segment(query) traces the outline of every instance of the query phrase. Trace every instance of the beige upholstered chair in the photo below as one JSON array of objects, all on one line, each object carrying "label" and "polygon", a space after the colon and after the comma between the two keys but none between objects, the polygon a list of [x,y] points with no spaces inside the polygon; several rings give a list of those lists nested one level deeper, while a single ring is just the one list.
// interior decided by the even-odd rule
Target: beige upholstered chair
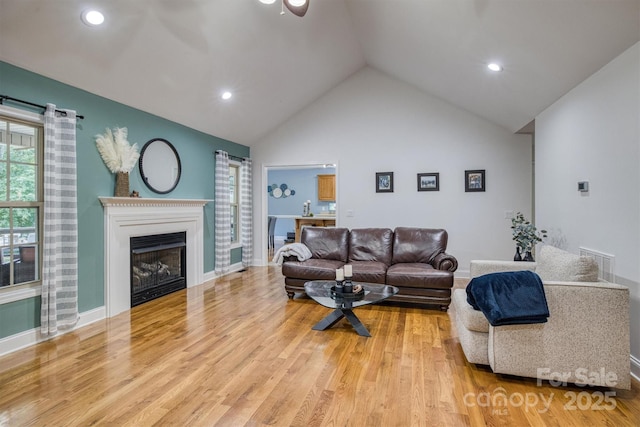
[{"label": "beige upholstered chair", "polygon": [[597,266],[592,259],[575,255],[550,246],[543,246],[539,251],[538,262],[484,261],[471,261],[471,278],[494,272],[526,270],[533,270],[542,278],[550,316],[547,323],[499,326],[491,326],[482,313],[473,309],[467,302],[465,289],[455,289],[453,299],[456,326],[460,342],[467,360],[471,363],[489,365],[495,373],[507,374],[555,381],[562,376],[567,383],[586,384],[625,389],[630,389],[630,341],[629,318],[629,291],[627,287],[597,280]]}]

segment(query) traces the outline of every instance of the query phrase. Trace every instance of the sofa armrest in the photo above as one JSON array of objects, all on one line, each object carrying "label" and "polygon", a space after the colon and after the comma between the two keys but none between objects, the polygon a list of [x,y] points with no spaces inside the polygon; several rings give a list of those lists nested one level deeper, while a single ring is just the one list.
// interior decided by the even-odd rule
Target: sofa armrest
[{"label": "sofa armrest", "polygon": [[550,315],[547,323],[490,327],[488,349],[490,366],[497,373],[558,380],[558,375],[564,375],[563,380],[569,383],[591,383],[601,386],[630,389],[630,338],[629,289],[623,286],[604,282],[543,282]]},{"label": "sofa armrest", "polygon": [[526,270],[535,271],[537,263],[533,262],[511,261],[481,260],[472,260],[470,264],[470,277],[473,278],[487,274],[499,272],[519,271]]},{"label": "sofa armrest", "polygon": [[444,252],[440,252],[434,259],[432,264],[434,268],[445,271],[454,272],[458,269],[458,262],[456,258],[452,255],[448,254]]}]

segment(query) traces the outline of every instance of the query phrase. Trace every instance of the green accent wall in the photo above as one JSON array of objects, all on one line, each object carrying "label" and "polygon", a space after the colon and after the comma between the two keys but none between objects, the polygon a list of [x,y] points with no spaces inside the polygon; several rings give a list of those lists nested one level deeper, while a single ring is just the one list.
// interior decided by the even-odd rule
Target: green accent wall
[{"label": "green accent wall", "polygon": [[232,265],[237,264],[242,262],[242,248],[235,248],[237,249],[232,249],[230,255],[230,264]]},{"label": "green accent wall", "polygon": [[40,312],[41,300],[39,296],[38,297],[26,299],[5,304],[0,305],[0,337],[5,337],[36,328],[40,326]]},{"label": "green accent wall", "polygon": [[[71,86],[28,71],[0,61],[0,94],[43,105],[53,103],[59,108],[73,109],[86,118],[77,122],[78,219],[79,295],[79,311],[84,312],[104,305],[104,242],[103,209],[98,196],[113,196],[116,178],[105,166],[96,148],[94,136],[105,131],[107,127],[128,127],[129,142],[138,143],[139,149],[151,138],[165,138],[174,145],[181,158],[182,173],[180,182],[174,191],[165,195],[155,194],[145,187],[136,166],[130,175],[130,189],[139,191],[141,197],[160,198],[214,199],[215,159],[214,150],[223,150],[234,156],[247,157],[251,154],[249,147],[213,136]],[[31,329],[39,324],[39,297],[0,306],[0,338]],[[214,221],[214,204],[209,202],[204,209],[204,272],[214,271],[215,262]],[[231,251],[232,263],[241,259],[241,249]],[[6,103],[7,107],[24,108],[21,104]]]}]

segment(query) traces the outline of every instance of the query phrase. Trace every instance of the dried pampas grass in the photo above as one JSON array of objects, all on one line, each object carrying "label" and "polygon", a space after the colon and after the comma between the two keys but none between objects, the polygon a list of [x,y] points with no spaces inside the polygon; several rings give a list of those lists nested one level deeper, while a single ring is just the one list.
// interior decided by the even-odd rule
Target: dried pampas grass
[{"label": "dried pampas grass", "polygon": [[138,148],[137,144],[130,145],[127,139],[128,132],[127,128],[114,128],[112,132],[108,127],[104,135],[95,135],[97,148],[105,164],[112,173],[123,172],[129,173],[133,168],[138,160],[139,156]]}]

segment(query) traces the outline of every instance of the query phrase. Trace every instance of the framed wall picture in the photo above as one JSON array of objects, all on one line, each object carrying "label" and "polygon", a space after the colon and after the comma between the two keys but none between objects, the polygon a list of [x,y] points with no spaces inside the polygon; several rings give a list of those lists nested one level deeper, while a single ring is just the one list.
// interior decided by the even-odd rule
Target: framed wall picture
[{"label": "framed wall picture", "polygon": [[484,192],[486,188],[485,175],[485,170],[465,170],[465,192]]},{"label": "framed wall picture", "polygon": [[394,181],[393,183],[394,173],[392,172],[377,172],[376,175],[376,193],[390,192],[394,192]]},{"label": "framed wall picture", "polygon": [[439,173],[417,173],[417,191],[439,191]]}]

